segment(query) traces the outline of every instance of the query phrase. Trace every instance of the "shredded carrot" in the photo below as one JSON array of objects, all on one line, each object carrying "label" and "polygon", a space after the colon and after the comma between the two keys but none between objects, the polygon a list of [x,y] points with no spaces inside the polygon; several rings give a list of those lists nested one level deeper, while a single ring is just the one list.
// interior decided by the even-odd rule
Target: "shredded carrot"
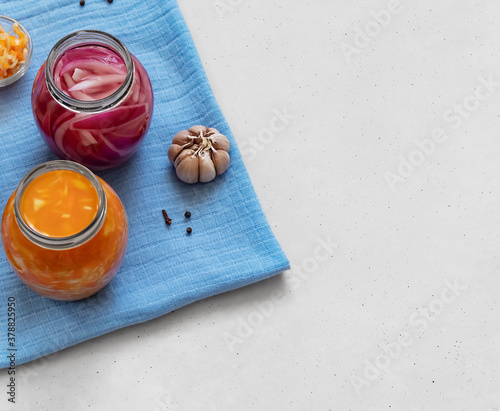
[{"label": "shredded carrot", "polygon": [[28,38],[19,28],[16,22],[8,33],[0,24],[0,79],[8,78],[16,73],[19,69],[21,65],[25,63],[28,52]]}]

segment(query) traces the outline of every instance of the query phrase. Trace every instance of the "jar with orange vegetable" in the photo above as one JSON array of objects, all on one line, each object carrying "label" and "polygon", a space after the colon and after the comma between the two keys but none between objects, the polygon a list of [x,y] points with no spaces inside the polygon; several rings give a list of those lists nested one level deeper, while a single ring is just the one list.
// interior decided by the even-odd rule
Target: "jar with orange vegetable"
[{"label": "jar with orange vegetable", "polygon": [[85,167],[74,162],[59,160],[45,163],[34,168],[22,179],[19,185],[8,201],[3,214],[1,228],[2,243],[8,260],[19,278],[30,288],[43,296],[58,300],[78,300],[91,296],[107,285],[117,272],[124,258],[128,239],[128,226],[126,214],[120,199],[111,187]]}]

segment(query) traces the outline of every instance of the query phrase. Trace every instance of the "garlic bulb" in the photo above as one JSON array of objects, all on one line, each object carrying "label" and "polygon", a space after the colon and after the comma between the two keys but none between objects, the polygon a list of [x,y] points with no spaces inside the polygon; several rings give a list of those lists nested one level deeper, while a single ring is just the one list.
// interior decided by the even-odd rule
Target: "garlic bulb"
[{"label": "garlic bulb", "polygon": [[201,182],[205,183],[213,180],[216,176],[224,173],[228,168],[230,161],[230,157],[228,153],[230,149],[230,144],[229,140],[215,129],[198,125],[192,127],[188,130],[181,131],[175,135],[169,148],[168,153],[169,160],[175,167],[177,176],[183,181],[190,184]]}]

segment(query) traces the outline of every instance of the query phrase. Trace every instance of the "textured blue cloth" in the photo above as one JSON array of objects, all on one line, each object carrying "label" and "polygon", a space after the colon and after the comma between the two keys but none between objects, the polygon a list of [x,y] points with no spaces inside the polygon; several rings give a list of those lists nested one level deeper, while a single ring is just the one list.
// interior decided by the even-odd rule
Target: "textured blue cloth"
[{"label": "textured blue cloth", "polygon": [[[14,85],[0,90],[0,124],[1,154],[0,205],[2,209],[24,174],[36,165],[55,158],[45,146],[35,126],[31,109],[30,94],[35,75],[55,43],[65,35],[80,29],[94,29],[106,31],[118,37],[144,65],[152,81],[155,98],[155,108],[151,127],[142,147],[132,160],[118,169],[99,174],[114,188],[123,201],[129,220],[130,235],[127,253],[122,267],[112,282],[94,297],[78,302],[58,302],[37,295],[20,282],[1,252],[0,267],[0,368],[7,367],[7,297],[16,298],[16,327],[17,365],[123,327],[149,320],[198,300],[268,278],[288,268],[288,261],[272,233],[258,201],[231,132],[213,96],[191,37],[176,2],[172,0],[141,1],[122,0],[112,3],[89,0],[83,8],[77,0],[1,0],[0,13],[18,19],[31,34],[34,46],[33,59],[28,73]],[[174,134],[195,124],[201,124],[217,128],[231,140],[231,165],[227,172],[209,184],[190,186],[179,181],[165,154]],[[165,208],[175,223],[166,228],[161,212]],[[184,217],[185,210],[193,212],[188,224]],[[193,234],[186,236],[187,225],[193,226]]]}]

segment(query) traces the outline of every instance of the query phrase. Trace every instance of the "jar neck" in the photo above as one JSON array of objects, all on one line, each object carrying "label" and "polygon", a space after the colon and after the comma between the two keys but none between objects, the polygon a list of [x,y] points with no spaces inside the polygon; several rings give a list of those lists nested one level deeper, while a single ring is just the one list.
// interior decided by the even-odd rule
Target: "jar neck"
[{"label": "jar neck", "polygon": [[[28,240],[41,247],[48,249],[57,250],[73,248],[81,245],[94,237],[101,228],[104,222],[107,210],[107,204],[106,195],[101,184],[95,175],[87,168],[77,163],[64,160],[57,160],[44,163],[35,167],[24,176],[17,188],[14,200],[14,212],[17,224],[20,230]],[[76,172],[88,179],[92,184],[97,192],[99,203],[98,209],[94,218],[90,224],[81,231],[73,235],[66,237],[52,237],[41,234],[33,229],[27,224],[22,215],[20,209],[21,200],[25,190],[34,179],[48,172],[57,170],[67,170]]]},{"label": "jar neck", "polygon": [[[134,63],[130,53],[124,44],[115,37],[105,32],[94,30],[83,30],[69,34],[57,42],[50,52],[45,65],[45,78],[48,89],[53,98],[68,109],[79,112],[100,112],[111,108],[117,105],[125,98],[132,86],[134,74]],[[66,94],[56,86],[54,79],[54,69],[60,57],[67,51],[81,46],[103,46],[111,50],[121,57],[126,67],[127,71],[125,79],[119,88],[112,94],[102,99],[93,101],[85,101],[74,99]]]}]

